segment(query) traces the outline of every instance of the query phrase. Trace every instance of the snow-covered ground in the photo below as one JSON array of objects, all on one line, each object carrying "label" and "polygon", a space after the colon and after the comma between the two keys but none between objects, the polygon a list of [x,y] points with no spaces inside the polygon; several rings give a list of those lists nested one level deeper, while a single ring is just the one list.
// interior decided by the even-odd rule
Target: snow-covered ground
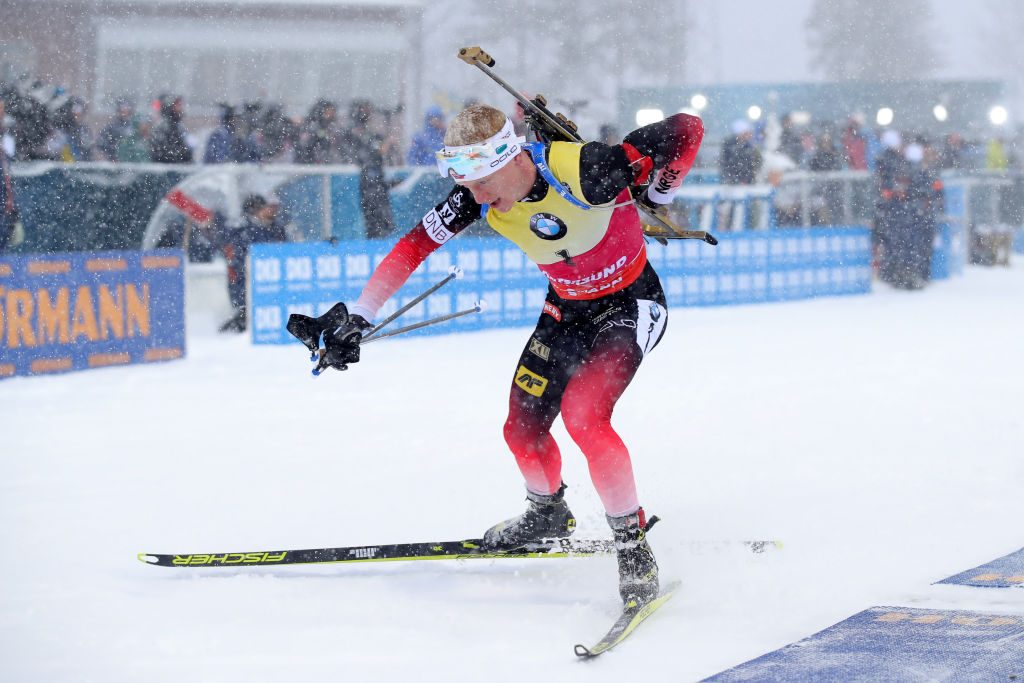
[{"label": "snow-covered ground", "polygon": [[[913,294],[878,288],[869,296],[744,307],[672,310],[668,333],[618,406],[616,424],[632,450],[643,504],[665,520],[650,534],[665,578],[681,577],[683,591],[618,649],[591,663],[575,661],[572,644],[597,640],[618,610],[613,558],[406,563],[253,569],[182,570],[145,566],[135,553],[294,548],[471,537],[524,508],[521,480],[500,436],[510,378],[528,329],[389,341],[366,349],[361,365],[311,381],[302,347],[252,347],[246,338],[217,336],[212,315],[191,318],[188,358],[177,362],[0,382],[0,681],[37,681],[422,680],[693,681],[792,642],[872,605],[972,608],[1024,615],[1024,591],[929,584],[1024,546],[1024,267],[968,270],[966,275]],[[581,457],[559,426],[570,499],[584,537],[609,534]],[[780,552],[752,555],[737,545],[693,542],[776,538],[786,544]]]}]

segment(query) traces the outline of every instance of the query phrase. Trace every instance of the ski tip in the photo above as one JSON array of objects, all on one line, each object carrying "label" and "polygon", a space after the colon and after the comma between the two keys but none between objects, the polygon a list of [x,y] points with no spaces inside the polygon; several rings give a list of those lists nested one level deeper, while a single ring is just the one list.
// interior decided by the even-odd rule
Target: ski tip
[{"label": "ski tip", "polygon": [[148,564],[155,564],[159,561],[155,556],[145,553],[141,552],[137,554],[137,559],[142,562]]}]

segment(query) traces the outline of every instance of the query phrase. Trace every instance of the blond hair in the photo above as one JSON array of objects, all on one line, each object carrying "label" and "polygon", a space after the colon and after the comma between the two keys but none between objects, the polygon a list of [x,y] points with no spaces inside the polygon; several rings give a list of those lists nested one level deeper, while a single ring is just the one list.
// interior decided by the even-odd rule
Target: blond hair
[{"label": "blond hair", "polygon": [[455,116],[447,128],[444,138],[444,145],[449,146],[459,146],[480,143],[500,131],[507,120],[506,114],[495,108],[487,105],[473,105],[463,110]]}]

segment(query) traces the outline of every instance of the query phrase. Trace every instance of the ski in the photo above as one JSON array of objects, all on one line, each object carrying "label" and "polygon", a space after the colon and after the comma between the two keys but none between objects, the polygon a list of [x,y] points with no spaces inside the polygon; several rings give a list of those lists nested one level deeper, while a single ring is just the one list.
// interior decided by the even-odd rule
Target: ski
[{"label": "ski", "polygon": [[553,540],[506,550],[485,549],[482,539],[436,542],[318,548],[314,549],[184,554],[138,553],[137,558],[146,564],[170,567],[228,567],[273,566],[303,564],[354,563],[395,561],[546,558],[582,557],[615,553],[612,540],[553,539]]},{"label": "ski", "polygon": [[575,645],[575,654],[582,659],[591,659],[609,650],[619,644],[635,630],[638,625],[669,600],[680,586],[681,581],[673,581],[663,588],[658,597],[642,605],[633,602],[626,606],[607,633],[598,643],[589,648],[581,644]]}]

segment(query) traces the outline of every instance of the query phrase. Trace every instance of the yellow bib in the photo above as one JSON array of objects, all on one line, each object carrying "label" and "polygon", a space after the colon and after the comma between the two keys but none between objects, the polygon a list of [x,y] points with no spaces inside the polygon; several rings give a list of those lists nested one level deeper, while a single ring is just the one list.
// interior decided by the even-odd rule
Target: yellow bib
[{"label": "yellow bib", "polygon": [[[613,201],[589,210],[575,206],[550,187],[541,201],[518,201],[505,213],[489,209],[485,219],[494,230],[520,247],[533,262],[542,265],[566,261],[568,257],[586,253],[598,244],[606,235],[613,213]],[[549,148],[547,162],[554,176],[564,184],[576,198],[585,203],[580,182],[580,158],[582,143],[554,142]]]}]

